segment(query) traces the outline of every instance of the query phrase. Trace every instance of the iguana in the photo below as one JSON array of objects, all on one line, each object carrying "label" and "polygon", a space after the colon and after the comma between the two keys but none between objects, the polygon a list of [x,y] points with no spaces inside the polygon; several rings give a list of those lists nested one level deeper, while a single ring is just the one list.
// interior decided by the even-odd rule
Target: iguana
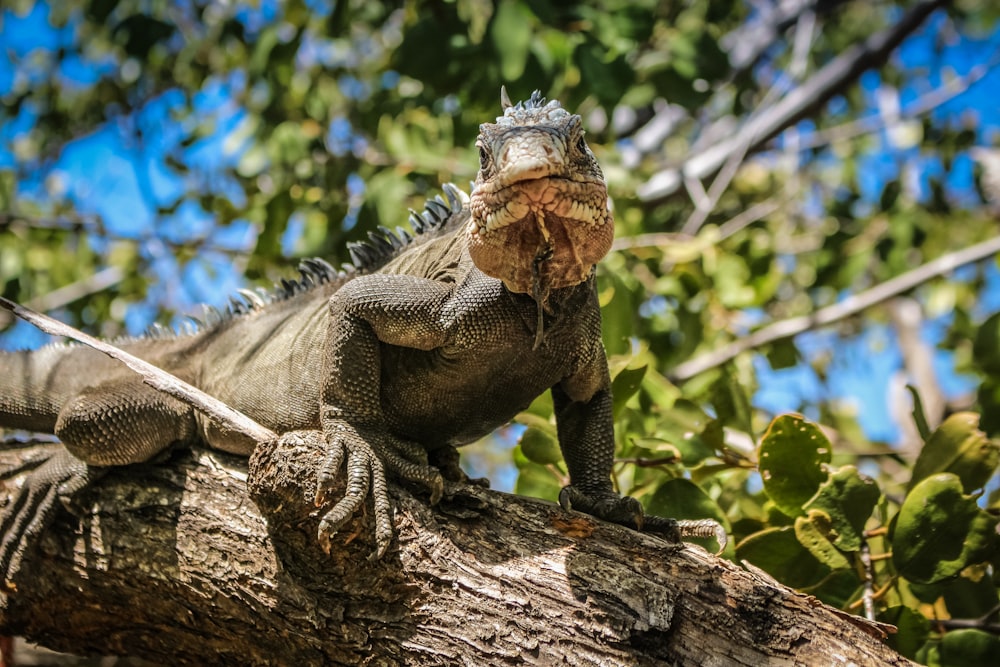
[{"label": "iguana", "polygon": [[[612,247],[613,223],[603,174],[585,139],[580,117],[536,93],[514,106],[502,90],[503,116],[481,126],[477,143],[481,166],[469,197],[451,185],[410,220],[415,233],[380,231],[368,242],[351,246],[353,264],[338,272],[321,260],[306,260],[296,281],[285,281],[264,297],[249,291],[189,334],[162,333],[120,342],[122,348],[195,385],[279,434],[297,433],[321,439],[326,452],[318,474],[317,506],[329,507],[334,483],[346,462],[347,492],[322,515],[317,538],[329,552],[331,538],[371,496],[377,558],[385,553],[394,535],[386,480],[390,476],[427,486],[433,503],[441,496],[444,478],[461,479],[454,447],[475,441],[506,423],[542,392],[551,389],[560,444],[571,481],[560,493],[561,505],[633,527],[643,526],[643,512],[637,500],[616,494],[610,479],[614,450],[611,391],[595,282],[595,265]],[[23,486],[1,513],[0,573],[9,579],[59,503],[86,486],[108,467],[147,461],[173,446],[200,439],[223,451],[249,455],[254,444],[212,423],[184,403],[151,389],[122,365],[85,346],[54,344],[41,349],[0,355],[0,426],[55,434],[66,448],[34,463]],[[656,529],[678,539],[677,522],[656,518]]]}]

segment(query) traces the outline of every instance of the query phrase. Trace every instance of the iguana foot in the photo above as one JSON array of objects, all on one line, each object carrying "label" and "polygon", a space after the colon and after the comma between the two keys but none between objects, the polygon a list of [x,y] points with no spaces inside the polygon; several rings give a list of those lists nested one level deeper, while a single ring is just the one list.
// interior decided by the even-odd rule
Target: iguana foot
[{"label": "iguana foot", "polygon": [[638,500],[629,496],[622,496],[610,490],[593,493],[585,492],[573,485],[568,485],[561,490],[559,496],[559,502],[563,509],[580,511],[605,520],[642,530],[644,516],[642,507]]},{"label": "iguana foot", "polygon": [[717,555],[724,551],[728,542],[726,531],[722,525],[712,519],[694,520],[679,520],[646,514],[637,500],[628,496],[622,496],[610,491],[597,494],[588,494],[571,485],[563,488],[559,495],[559,504],[566,510],[577,510],[611,522],[621,524],[640,531],[655,534],[671,542],[680,543],[682,538],[714,538],[718,545]]},{"label": "iguana foot", "polygon": [[681,533],[675,520],[652,516],[646,516],[639,501],[629,496],[621,496],[611,490],[594,493],[587,493],[570,484],[560,491],[559,502],[563,509],[580,511],[604,520],[623,525],[641,531],[654,532],[670,542],[680,542]]},{"label": "iguana foot", "polygon": [[12,579],[19,569],[25,555],[51,521],[57,506],[57,501],[67,505],[71,503],[74,495],[105,473],[106,469],[88,465],[61,447],[46,456],[31,459],[23,465],[5,472],[1,477],[6,479],[31,468],[21,488],[14,493],[9,502],[0,512],[0,574],[3,578],[3,587],[9,590],[13,588]]},{"label": "iguana foot", "polygon": [[394,533],[386,475],[387,471],[398,478],[425,486],[431,491],[430,504],[436,504],[442,496],[444,483],[441,473],[435,468],[427,464],[427,453],[419,446],[374,429],[356,428],[343,421],[327,428],[327,453],[320,467],[317,479],[316,506],[322,506],[330,501],[340,469],[346,458],[347,487],[343,497],[322,517],[318,531],[318,539],[322,548],[329,554],[331,547],[331,539],[358,510],[370,494],[373,501],[376,549],[371,559],[380,559],[387,551]]}]

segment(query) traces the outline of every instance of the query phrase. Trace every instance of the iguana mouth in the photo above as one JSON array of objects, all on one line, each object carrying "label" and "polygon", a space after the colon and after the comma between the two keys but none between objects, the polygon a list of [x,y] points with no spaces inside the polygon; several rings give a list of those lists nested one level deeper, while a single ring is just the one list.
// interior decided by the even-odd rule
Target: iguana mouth
[{"label": "iguana mouth", "polygon": [[556,177],[544,177],[517,182],[493,192],[485,188],[473,191],[470,204],[472,216],[468,228],[469,252],[477,267],[486,274],[502,280],[511,291],[546,297],[549,291],[578,284],[587,279],[593,267],[610,249],[613,238],[613,219],[607,205],[607,191],[603,181],[579,181]]},{"label": "iguana mouth", "polygon": [[473,219],[480,234],[492,232],[525,219],[530,214],[552,215],[566,220],[584,224],[602,225],[610,221],[610,213],[607,207],[607,196],[605,184],[600,181],[576,181],[560,177],[551,176],[520,181],[509,185],[494,193],[473,193],[477,203],[472,206]]}]

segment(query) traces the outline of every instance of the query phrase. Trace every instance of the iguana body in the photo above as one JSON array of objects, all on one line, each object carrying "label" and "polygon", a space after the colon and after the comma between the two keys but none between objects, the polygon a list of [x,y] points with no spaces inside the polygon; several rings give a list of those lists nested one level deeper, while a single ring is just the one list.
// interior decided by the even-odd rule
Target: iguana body
[{"label": "iguana body", "polygon": [[[453,461],[448,448],[472,442],[505,423],[547,389],[552,389],[560,442],[572,483],[562,494],[563,503],[607,519],[634,525],[642,522],[639,503],[614,492],[610,479],[614,444],[608,367],[602,344],[593,265],[609,250],[613,233],[603,176],[583,137],[580,119],[536,94],[526,104],[509,105],[496,124],[483,124],[479,140],[481,168],[470,200],[451,187],[414,220],[417,236],[383,235],[353,250],[356,268],[340,273],[319,261],[308,262],[299,281],[285,284],[267,301],[248,296],[225,316],[213,318],[194,334],[137,339],[121,344],[126,350],[195,385],[279,434],[306,431],[323,440],[327,454],[318,475],[318,502],[328,502],[332,483],[346,462],[348,490],[323,517],[318,535],[323,546],[370,495],[373,499],[377,550],[381,556],[393,536],[385,472],[429,486],[433,501],[442,493],[442,473],[455,474],[454,465],[438,469],[428,461]],[[57,434],[67,449],[32,472],[21,494],[3,511],[0,574],[12,574],[26,547],[48,519],[57,496],[75,493],[105,467],[145,461],[176,443],[202,438],[212,447],[249,455],[251,443],[214,425],[185,405],[148,387],[122,365],[86,347],[59,345],[0,356],[0,426]]]}]

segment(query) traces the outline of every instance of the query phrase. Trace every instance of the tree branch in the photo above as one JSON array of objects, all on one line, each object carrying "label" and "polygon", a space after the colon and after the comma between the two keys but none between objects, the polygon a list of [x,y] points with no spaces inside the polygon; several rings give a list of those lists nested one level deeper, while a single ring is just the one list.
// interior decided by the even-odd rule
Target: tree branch
[{"label": "tree branch", "polygon": [[23,635],[57,649],[102,654],[129,654],[165,664],[500,665],[518,661],[540,664],[726,665],[795,664],[911,664],[876,639],[886,627],[834,610],[756,573],[745,571],[694,546],[676,547],[653,537],[562,510],[555,504],[469,487],[432,508],[403,489],[392,487],[398,538],[384,560],[371,563],[370,519],[359,515],[342,533],[349,536],[326,556],[315,541],[314,472],[323,455],[319,449],[278,443],[258,450],[249,466],[249,497],[242,482],[247,470],[233,457],[197,452],[160,466],[146,465],[114,470],[86,495],[82,521],[62,512],[16,578],[17,589],[0,611],[0,632]]},{"label": "tree branch", "polygon": [[730,81],[754,66],[775,43],[784,31],[799,22],[800,18],[808,13],[826,15],[842,4],[844,0],[786,0],[773,4],[770,12],[760,17],[757,21],[745,23],[722,37],[720,44],[728,52],[731,70]]},{"label": "tree branch", "polygon": [[949,0],[922,0],[914,5],[898,23],[870,37],[839,55],[804,83],[781,98],[777,103],[759,111],[734,135],[719,142],[687,160],[678,168],[670,168],[657,173],[636,191],[640,199],[648,203],[658,203],[674,193],[686,177],[701,179],[713,174],[729,160],[731,155],[745,149],[750,152],[759,148],[782,131],[800,120],[851,84],[866,70],[881,64],[902,40],[914,32],[934,11],[947,4]]},{"label": "tree branch", "polygon": [[[965,75],[955,78],[924,94],[912,102],[899,115],[895,122],[919,118],[969,90],[977,84],[1000,63],[1000,52],[988,62],[973,66]],[[887,126],[882,114],[875,114],[817,131],[802,139],[800,149],[805,150],[818,148],[836,142],[870,134]]]},{"label": "tree branch", "polygon": [[683,381],[728,362],[744,352],[778,341],[791,338],[806,331],[845,319],[889,299],[903,294],[932,279],[948,273],[964,265],[980,261],[1000,252],[1000,237],[995,237],[961,250],[947,254],[863,292],[851,296],[836,304],[822,308],[809,315],[795,317],[773,323],[734,341],[722,348],[699,356],[677,366],[669,375],[673,380]]}]

